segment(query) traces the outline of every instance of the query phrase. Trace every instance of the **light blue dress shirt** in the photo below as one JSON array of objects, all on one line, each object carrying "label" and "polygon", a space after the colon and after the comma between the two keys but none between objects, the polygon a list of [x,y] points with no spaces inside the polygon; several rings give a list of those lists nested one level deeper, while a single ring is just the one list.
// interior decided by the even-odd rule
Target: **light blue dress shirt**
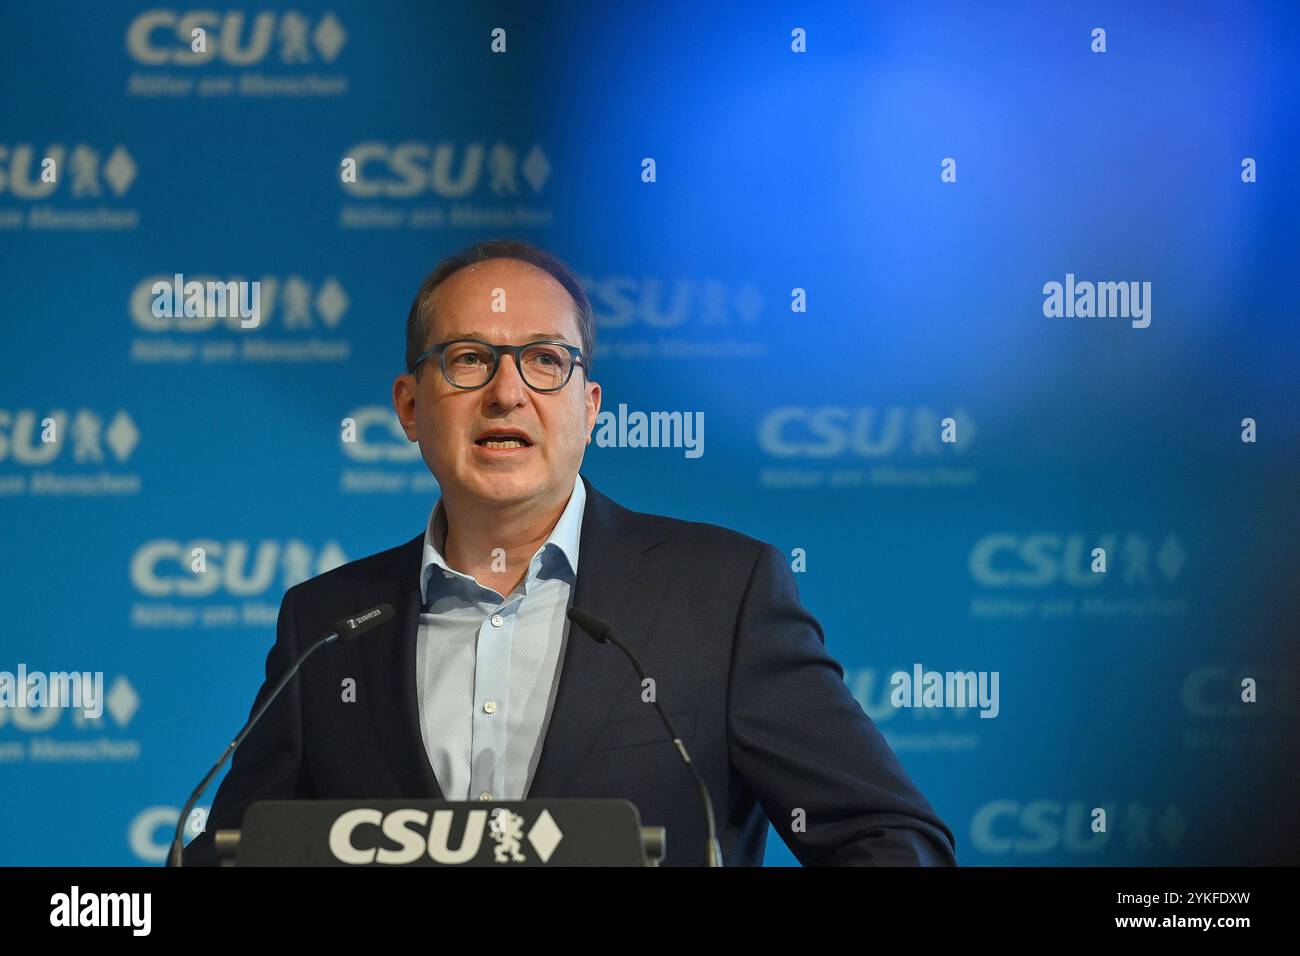
[{"label": "light blue dress shirt", "polygon": [[416,679],[422,739],[445,800],[523,800],[534,776],[554,702],[569,629],[567,615],[577,574],[579,542],[587,492],[579,475],[567,504],[546,542],[534,554],[523,582],[507,597],[450,567],[445,560],[446,518],[442,500],[436,504],[426,529],[420,578],[423,603],[417,638]]}]

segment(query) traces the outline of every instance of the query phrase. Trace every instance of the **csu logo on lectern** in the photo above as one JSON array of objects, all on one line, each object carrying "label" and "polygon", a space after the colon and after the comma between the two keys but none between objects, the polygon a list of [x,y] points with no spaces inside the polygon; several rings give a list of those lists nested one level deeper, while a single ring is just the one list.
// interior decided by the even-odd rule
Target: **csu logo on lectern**
[{"label": "csu logo on lectern", "polygon": [[[543,809],[530,828],[523,817],[504,808],[495,808],[490,815],[486,810],[465,810],[465,825],[458,847],[450,846],[451,830],[457,814],[456,810],[438,810],[431,813],[416,809],[400,809],[384,814],[379,809],[357,808],[341,814],[329,830],[330,853],[342,863],[357,865],[385,864],[400,865],[414,863],[426,854],[437,863],[451,865],[467,863],[477,857],[485,835],[494,841],[493,860],[498,863],[526,862],[525,841],[542,862],[548,862],[564,835],[548,811]],[[378,845],[380,835],[399,846],[396,850]]]}]

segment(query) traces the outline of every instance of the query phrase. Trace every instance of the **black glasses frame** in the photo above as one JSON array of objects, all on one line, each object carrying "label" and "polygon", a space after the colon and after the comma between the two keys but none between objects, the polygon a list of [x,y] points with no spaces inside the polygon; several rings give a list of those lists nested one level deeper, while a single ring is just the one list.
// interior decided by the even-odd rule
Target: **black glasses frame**
[{"label": "black glasses frame", "polygon": [[[577,367],[586,368],[580,348],[563,342],[540,340],[519,345],[494,344],[478,339],[463,338],[435,344],[417,357],[408,371],[413,375],[423,362],[435,354],[439,354],[439,366],[445,381],[453,387],[462,390],[476,390],[484,387],[492,381],[500,365],[501,354],[513,354],[521,379],[531,389],[540,393],[552,393],[564,389]],[[538,388],[528,381],[523,371],[522,352],[530,347],[540,345],[557,346],[568,350],[571,361],[565,381],[553,388]],[[478,385],[464,386],[452,382],[445,367],[445,350],[450,346],[463,343],[482,345],[490,349],[493,355],[492,366],[486,379]]]}]

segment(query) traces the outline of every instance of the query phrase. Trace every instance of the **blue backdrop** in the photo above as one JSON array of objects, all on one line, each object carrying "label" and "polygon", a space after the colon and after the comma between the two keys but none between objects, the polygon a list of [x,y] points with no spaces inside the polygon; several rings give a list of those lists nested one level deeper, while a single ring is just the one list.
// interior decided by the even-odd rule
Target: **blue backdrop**
[{"label": "blue backdrop", "polygon": [[[775,544],[799,563],[798,584],[852,690],[956,836],[961,864],[1231,864],[1298,861],[1297,782],[1297,266],[1297,38],[1295,3],[825,3],[812,10],[688,4],[488,5],[350,2],[239,5],[212,11],[155,3],[5,5],[0,11],[0,333],[6,373],[0,378],[1,668],[104,671],[109,705],[97,721],[59,710],[0,710],[0,864],[160,864],[181,802],[248,714],[285,588],[323,570],[407,540],[423,528],[438,489],[399,429],[387,396],[403,361],[403,320],[419,281],[442,256],[482,237],[525,237],[564,257],[581,274],[598,316],[595,369],[607,410],[703,413],[703,455],[676,448],[590,447],[582,470],[600,490],[632,508],[729,526]],[[173,276],[262,282],[262,324],[152,316],[150,285]],[[889,675],[923,668],[999,673],[999,714],[892,706]],[[1139,283],[1146,318],[1047,315],[1045,285],[1070,281]],[[209,574],[186,573],[192,547],[207,548]],[[767,863],[797,862],[773,834]],[[207,54],[190,53],[194,27],[207,30]],[[347,417],[358,421],[359,442],[339,440]],[[57,182],[42,182],[43,158],[56,159]]]}]

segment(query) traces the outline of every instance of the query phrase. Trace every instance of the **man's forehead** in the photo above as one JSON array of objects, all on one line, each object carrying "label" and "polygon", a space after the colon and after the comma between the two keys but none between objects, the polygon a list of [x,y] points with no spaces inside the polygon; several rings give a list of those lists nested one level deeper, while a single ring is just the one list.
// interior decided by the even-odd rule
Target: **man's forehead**
[{"label": "man's forehead", "polygon": [[520,260],[505,258],[498,258],[470,264],[461,268],[446,278],[434,292],[445,290],[453,291],[468,287],[508,285],[533,293],[546,289],[567,295],[566,290],[550,273],[536,265]]},{"label": "man's forehead", "polygon": [[[499,339],[502,335],[521,342],[548,339],[576,340],[579,330],[574,301],[569,293],[553,276],[529,263],[507,259],[497,259],[468,266],[449,277],[434,290],[431,296],[435,328],[435,341],[462,338]],[[499,299],[493,292],[502,288],[505,299],[505,311],[500,311]]]}]

